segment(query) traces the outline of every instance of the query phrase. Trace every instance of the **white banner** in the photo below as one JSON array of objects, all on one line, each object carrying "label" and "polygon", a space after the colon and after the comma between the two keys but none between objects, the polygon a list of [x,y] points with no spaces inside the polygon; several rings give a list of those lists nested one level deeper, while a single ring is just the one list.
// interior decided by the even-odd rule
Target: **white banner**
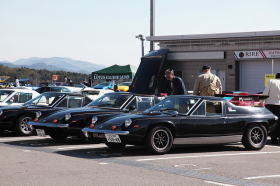
[{"label": "white banner", "polygon": [[250,51],[235,51],[235,53],[234,54],[237,59],[271,59],[280,58],[280,50],[254,50]]}]

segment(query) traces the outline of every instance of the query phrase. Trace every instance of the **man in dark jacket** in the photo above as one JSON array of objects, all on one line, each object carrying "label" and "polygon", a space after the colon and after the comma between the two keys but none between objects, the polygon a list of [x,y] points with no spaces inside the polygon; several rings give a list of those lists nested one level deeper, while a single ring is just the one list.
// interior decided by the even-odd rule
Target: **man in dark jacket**
[{"label": "man in dark jacket", "polygon": [[170,90],[169,92],[168,90],[168,94],[171,95],[183,95],[187,93],[183,80],[181,78],[174,75],[174,71],[170,69],[166,69],[168,70],[165,70],[165,77],[168,81],[169,86]]}]

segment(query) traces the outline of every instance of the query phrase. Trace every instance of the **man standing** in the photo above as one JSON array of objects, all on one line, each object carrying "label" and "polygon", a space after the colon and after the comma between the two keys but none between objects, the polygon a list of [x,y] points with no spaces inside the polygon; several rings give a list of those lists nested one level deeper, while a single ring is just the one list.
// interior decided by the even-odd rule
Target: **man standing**
[{"label": "man standing", "polygon": [[[263,92],[264,95],[268,95],[269,97],[265,100],[266,108],[272,112],[272,113],[278,117],[280,117],[280,73],[277,73],[276,75],[276,79],[271,79]],[[280,131],[279,122],[276,130],[271,133],[271,139],[272,143],[279,143],[280,137]]]},{"label": "man standing", "polygon": [[222,85],[220,79],[215,75],[211,73],[211,67],[209,66],[203,66],[202,69],[203,74],[199,75],[195,82],[193,93],[194,95],[205,96],[213,96],[216,94],[221,94],[222,92]]},{"label": "man standing", "polygon": [[174,71],[170,69],[166,69],[168,70],[165,70],[165,77],[168,81],[170,90],[172,91],[167,94],[171,95],[183,95],[187,93],[186,90],[183,80],[181,78],[174,75]]},{"label": "man standing", "polygon": [[15,87],[20,87],[20,83],[18,78],[16,76],[15,78]]}]

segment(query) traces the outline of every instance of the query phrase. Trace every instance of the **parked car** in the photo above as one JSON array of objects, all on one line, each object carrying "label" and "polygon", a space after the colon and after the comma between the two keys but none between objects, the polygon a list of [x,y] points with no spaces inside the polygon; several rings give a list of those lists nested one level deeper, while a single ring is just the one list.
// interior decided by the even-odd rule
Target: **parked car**
[{"label": "parked car", "polygon": [[95,140],[105,142],[109,148],[123,148],[126,144],[141,145],[145,145],[152,153],[159,154],[168,153],[174,144],[223,144],[237,142],[242,142],[246,149],[253,150],[258,150],[263,148],[267,141],[267,133],[276,125],[278,118],[271,113],[270,111],[263,107],[245,107],[237,106],[221,98],[210,97],[190,96],[185,95],[181,96],[170,96],[141,114],[128,114],[117,117],[114,117],[99,124],[91,125],[82,131],[92,133]]},{"label": "parked car", "polygon": [[9,106],[22,105],[26,102],[32,99],[33,98],[37,97],[39,94],[38,92],[24,88],[13,88],[9,89],[0,89],[0,106]]},{"label": "parked car", "polygon": [[118,89],[119,91],[128,92],[132,82],[123,82],[118,84]]},{"label": "parked car", "polygon": [[251,94],[247,92],[226,92],[222,94],[217,94],[216,97],[222,97],[227,100],[228,100],[232,103],[238,106],[249,106],[264,107],[264,98],[265,100],[268,96],[267,95],[259,94]]},{"label": "parked car", "polygon": [[[40,134],[48,134],[55,140],[63,140],[69,136],[80,136],[83,134],[81,130],[89,123],[93,124],[104,120],[119,114],[124,113],[137,113],[143,111],[157,103],[157,98],[153,96],[139,95],[128,93],[123,93],[118,92],[114,93],[109,93],[102,96],[95,100],[85,107],[77,109],[71,109],[55,113],[46,117],[42,117],[37,122],[31,121],[27,123],[33,126],[38,130],[41,129]],[[103,115],[99,118],[98,115]]]},{"label": "parked car", "polygon": [[72,93],[70,92],[75,93],[80,93],[82,89],[82,88],[77,87],[63,86],[44,86],[46,87],[41,87],[35,90],[39,93],[50,92],[59,92]]},{"label": "parked car", "polygon": [[103,83],[98,84],[92,87],[95,89],[113,89],[114,85],[114,83],[112,82],[105,82]]},{"label": "parked car", "polygon": [[27,122],[40,116],[46,114],[50,114],[57,111],[69,108],[75,108],[84,106],[91,102],[91,100],[85,96],[81,94],[66,93],[62,93],[48,92],[49,93],[44,93],[20,106],[10,106],[0,108],[0,130],[13,130],[17,132],[22,135],[32,135],[34,132],[33,127],[27,124]]},{"label": "parked car", "polygon": [[94,89],[90,87],[87,87],[85,88],[81,91],[82,94],[87,95],[90,99],[94,100],[98,98],[107,93],[111,93],[115,91],[108,89],[102,90],[104,89]]}]

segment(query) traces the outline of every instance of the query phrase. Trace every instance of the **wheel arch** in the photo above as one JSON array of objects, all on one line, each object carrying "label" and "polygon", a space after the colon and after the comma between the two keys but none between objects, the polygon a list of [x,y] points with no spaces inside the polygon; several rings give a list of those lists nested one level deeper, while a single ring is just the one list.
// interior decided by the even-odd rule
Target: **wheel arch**
[{"label": "wheel arch", "polygon": [[145,139],[147,136],[149,131],[153,129],[155,127],[160,126],[164,126],[170,129],[170,130],[172,134],[174,139],[176,136],[176,132],[174,123],[166,121],[159,121],[161,122],[156,122],[151,125],[147,128],[147,131],[145,135]]}]

